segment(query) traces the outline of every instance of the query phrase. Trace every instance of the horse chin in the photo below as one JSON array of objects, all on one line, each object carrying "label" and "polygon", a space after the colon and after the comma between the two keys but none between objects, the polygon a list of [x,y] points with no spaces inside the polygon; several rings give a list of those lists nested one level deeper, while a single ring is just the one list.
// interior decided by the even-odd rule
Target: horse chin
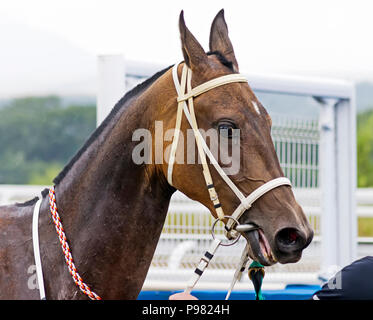
[{"label": "horse chin", "polygon": [[249,254],[250,258],[260,263],[265,266],[270,266],[278,262],[277,261],[265,236],[261,229],[257,229],[255,230],[242,233],[249,245]]}]

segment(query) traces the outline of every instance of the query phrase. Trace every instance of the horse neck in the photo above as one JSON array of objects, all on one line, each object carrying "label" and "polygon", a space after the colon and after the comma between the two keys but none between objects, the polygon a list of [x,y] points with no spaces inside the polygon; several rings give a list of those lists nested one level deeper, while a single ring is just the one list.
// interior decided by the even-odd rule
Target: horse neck
[{"label": "horse neck", "polygon": [[[57,206],[75,260],[88,279],[84,280],[91,285],[93,290],[107,298],[135,298],[141,288],[157,244],[166,215],[172,190],[168,185],[163,175],[159,174],[155,166],[135,164],[132,159],[132,151],[137,142],[132,141],[132,134],[136,128],[152,128],[160,105],[167,104],[170,97],[159,93],[163,86],[157,82],[166,83],[158,80],[142,94],[128,102],[112,119],[105,129],[82,155],[62,180],[55,188]],[[161,77],[169,77],[171,82],[170,74]]]}]

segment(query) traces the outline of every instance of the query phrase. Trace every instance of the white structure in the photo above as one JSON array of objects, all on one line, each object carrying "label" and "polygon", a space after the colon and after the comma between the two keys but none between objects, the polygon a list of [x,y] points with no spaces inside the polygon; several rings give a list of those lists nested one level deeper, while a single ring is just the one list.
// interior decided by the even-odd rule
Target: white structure
[{"label": "white structure", "polygon": [[97,68],[98,80],[97,85],[98,89],[97,100],[97,126],[103,121],[117,101],[122,97],[125,90],[125,63],[123,55],[103,55],[98,57]]},{"label": "white structure", "polygon": [[[315,238],[315,243],[321,243],[321,269],[332,265],[343,266],[353,261],[357,255],[357,221],[355,205],[356,175],[356,155],[355,100],[353,84],[345,81],[283,76],[267,76],[255,74],[246,74],[250,86],[256,92],[276,93],[314,97],[320,103],[320,112],[318,134],[318,164],[316,170],[311,170],[313,175],[317,175],[320,182],[317,191],[318,200],[316,206],[307,206],[308,199],[304,198],[304,203],[298,199],[309,215],[315,216],[314,210],[321,212],[321,229]],[[118,56],[105,56],[98,59],[99,77],[98,108],[97,112],[98,124],[109,112],[108,103],[112,101],[111,108],[124,93],[123,82],[130,89],[133,84],[151,76],[165,67],[141,62],[128,61],[124,63],[124,59]],[[187,220],[196,212],[201,212],[197,204],[180,200],[182,204],[182,209],[179,213],[189,211],[189,215],[170,216],[167,220],[161,240],[167,241],[172,238],[174,242],[173,247],[183,248],[185,255],[190,249],[193,239],[207,239],[209,223],[199,223],[200,237],[185,230],[194,222]],[[307,192],[313,194],[311,189],[307,191],[308,186],[295,190],[296,195]],[[180,226],[180,230],[171,233],[167,231],[174,224]],[[177,263],[174,258],[180,255],[172,255],[173,259],[171,265],[174,270]],[[170,214],[176,209],[172,206],[178,205],[176,200],[171,203]],[[186,245],[180,246],[180,241],[189,241]],[[171,222],[174,218],[184,220],[179,222]],[[169,275],[166,270],[159,269],[158,271]],[[281,165],[287,166],[279,157]],[[201,227],[207,229],[206,233],[201,231]],[[108,76],[114,71],[116,76]],[[313,275],[307,279],[316,279]],[[168,246],[166,251],[173,250]],[[162,252],[161,248],[157,251]],[[312,207],[313,211],[308,209]]]},{"label": "white structure", "polygon": [[323,250],[323,261],[324,267],[331,265],[343,266],[351,262],[356,256],[357,221],[355,211],[355,199],[351,195],[355,194],[356,186],[356,142],[354,96],[352,91],[349,97],[329,98],[322,101],[322,110],[320,118],[321,135],[320,144],[320,156],[321,170],[320,179],[323,192],[322,197],[322,207],[324,214],[322,220]]}]

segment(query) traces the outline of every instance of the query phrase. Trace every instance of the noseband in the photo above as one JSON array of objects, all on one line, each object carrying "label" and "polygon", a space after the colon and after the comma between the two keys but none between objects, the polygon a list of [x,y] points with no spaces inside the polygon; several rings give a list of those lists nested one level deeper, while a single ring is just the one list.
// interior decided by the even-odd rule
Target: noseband
[{"label": "noseband", "polygon": [[191,87],[192,70],[184,63],[181,76],[181,82],[179,82],[178,73],[178,64],[175,64],[172,70],[173,81],[178,95],[177,100],[178,104],[175,128],[168,165],[167,179],[170,185],[172,185],[172,176],[181,125],[182,115],[184,113],[193,131],[197,145],[198,153],[201,160],[203,170],[203,174],[208,192],[215,209],[218,219],[223,221],[227,217],[224,212],[215,189],[209,167],[206,160],[206,155],[219,174],[240,201],[239,205],[230,216],[225,226],[226,235],[228,239],[236,238],[241,234],[240,232],[257,228],[250,224],[243,225],[238,223],[239,219],[246,210],[250,209],[253,203],[263,195],[275,188],[284,185],[292,186],[290,180],[285,177],[281,177],[270,180],[259,187],[247,196],[244,195],[228,176],[218,163],[211,152],[199,130],[195,114],[193,98],[217,87],[232,83],[243,82],[247,83],[247,79],[243,75],[237,74],[230,74],[219,77],[206,82],[194,88]]}]

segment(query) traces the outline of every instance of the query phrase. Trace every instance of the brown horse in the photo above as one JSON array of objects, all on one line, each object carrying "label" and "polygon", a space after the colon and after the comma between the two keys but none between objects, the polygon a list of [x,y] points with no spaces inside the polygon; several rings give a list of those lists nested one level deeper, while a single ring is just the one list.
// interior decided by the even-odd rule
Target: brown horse
[{"label": "brown horse", "polygon": [[[141,289],[154,253],[168,209],[170,198],[176,189],[204,205],[216,216],[215,209],[209,198],[200,164],[175,163],[173,171],[173,187],[167,181],[167,163],[135,164],[131,155],[138,142],[133,141],[133,132],[138,128],[147,128],[154,135],[155,121],[162,121],[165,130],[175,127],[177,100],[171,69],[167,67],[128,93],[116,104],[111,113],[54,181],[57,205],[77,269],[87,284],[104,299],[136,299]],[[240,170],[230,178],[244,194],[248,194],[266,182],[283,175],[271,138],[271,119],[247,84],[237,82],[218,87],[195,98],[195,108],[199,127],[207,131],[211,128],[240,129]],[[297,262],[300,258],[302,251],[311,241],[313,233],[301,208],[297,203],[290,186],[280,186],[263,195],[239,220],[243,223],[252,223],[258,227],[257,231],[244,234],[251,247],[250,254],[252,258],[265,264]],[[39,299],[39,291],[30,285],[34,262],[31,227],[35,199],[26,203],[0,207],[0,299]],[[222,10],[213,21],[210,37],[210,52],[206,53],[188,29],[181,13],[179,23],[183,55],[186,63],[193,73],[192,83],[193,87],[220,76],[239,72]],[[67,269],[49,209],[49,204],[44,192],[39,221],[39,239],[46,294],[47,299],[88,299],[74,283]],[[223,208],[226,213],[232,213],[239,203],[238,200],[217,173],[210,163],[211,174]],[[190,126],[184,117],[181,124],[181,131],[185,133]],[[151,156],[155,160],[156,145],[153,140]],[[171,145],[165,143],[161,152]],[[179,78],[183,63],[178,68]]]}]

